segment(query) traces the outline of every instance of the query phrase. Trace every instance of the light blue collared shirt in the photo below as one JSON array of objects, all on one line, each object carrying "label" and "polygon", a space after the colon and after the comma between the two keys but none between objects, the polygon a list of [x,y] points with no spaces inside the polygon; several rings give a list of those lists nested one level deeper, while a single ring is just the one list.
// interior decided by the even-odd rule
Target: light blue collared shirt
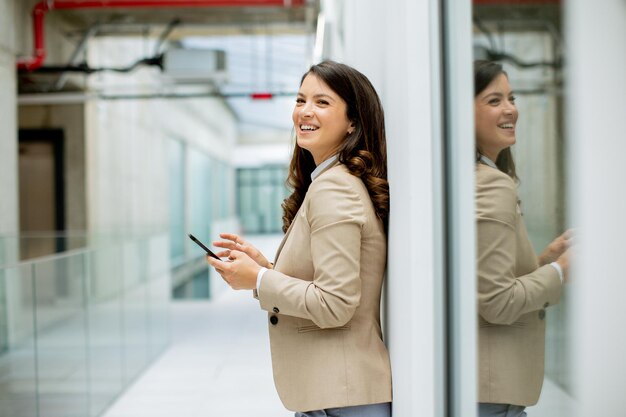
[{"label": "light blue collared shirt", "polygon": [[323,171],[330,165],[333,163],[338,160],[338,154],[335,154],[319,164],[311,174],[311,179],[312,181]]},{"label": "light blue collared shirt", "polygon": [[489,166],[493,168],[498,169],[498,168],[494,161],[493,161],[489,158],[483,155],[481,155],[480,158],[480,160]]}]

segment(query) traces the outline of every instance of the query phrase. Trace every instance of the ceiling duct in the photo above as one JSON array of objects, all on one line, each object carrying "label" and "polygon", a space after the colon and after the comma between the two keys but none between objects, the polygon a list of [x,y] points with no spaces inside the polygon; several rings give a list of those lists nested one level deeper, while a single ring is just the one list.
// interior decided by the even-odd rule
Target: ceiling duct
[{"label": "ceiling duct", "polygon": [[173,48],[164,52],[163,57],[163,76],[175,83],[183,84],[190,83],[207,83],[220,84],[226,82],[228,77],[226,63],[226,52],[222,50],[202,49]]}]

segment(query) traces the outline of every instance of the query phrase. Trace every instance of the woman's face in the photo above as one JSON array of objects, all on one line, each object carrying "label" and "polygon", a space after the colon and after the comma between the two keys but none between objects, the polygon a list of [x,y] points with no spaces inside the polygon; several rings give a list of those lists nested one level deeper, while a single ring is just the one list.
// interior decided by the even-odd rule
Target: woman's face
[{"label": "woman's face", "polygon": [[481,153],[495,161],[501,151],[516,143],[515,130],[518,114],[515,104],[515,99],[506,75],[500,73],[475,99],[475,118],[476,140]]},{"label": "woman's face", "polygon": [[297,144],[312,153],[316,166],[336,153],[341,143],[353,129],[353,125],[347,117],[347,106],[343,99],[339,96],[319,78],[312,74],[308,74],[303,81],[299,90],[292,116],[297,138]]}]

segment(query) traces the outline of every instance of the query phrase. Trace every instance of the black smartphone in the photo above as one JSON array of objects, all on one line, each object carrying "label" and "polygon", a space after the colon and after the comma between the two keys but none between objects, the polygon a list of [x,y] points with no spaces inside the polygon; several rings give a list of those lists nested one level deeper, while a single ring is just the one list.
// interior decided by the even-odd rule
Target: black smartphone
[{"label": "black smartphone", "polygon": [[203,249],[205,250],[208,255],[218,260],[222,260],[221,259],[200,241],[194,236],[192,234],[188,234],[189,238],[193,241]]}]

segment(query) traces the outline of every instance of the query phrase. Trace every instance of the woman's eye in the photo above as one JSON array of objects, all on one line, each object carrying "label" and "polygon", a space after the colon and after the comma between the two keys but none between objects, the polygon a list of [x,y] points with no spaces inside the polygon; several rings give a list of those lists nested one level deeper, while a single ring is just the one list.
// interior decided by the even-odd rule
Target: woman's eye
[{"label": "woman's eye", "polygon": [[327,101],[323,100],[319,100],[318,103],[318,104],[323,105],[328,105],[329,103]]},{"label": "woman's eye", "polygon": [[488,103],[491,105],[498,105],[500,102],[500,100],[498,99],[491,99]]},{"label": "woman's eye", "polygon": [[516,99],[516,98],[515,96],[511,96],[509,99],[509,100],[511,103],[515,103]]},{"label": "woman's eye", "polygon": [[301,104],[305,102],[304,99],[300,98],[297,98],[296,100],[296,104]]}]

